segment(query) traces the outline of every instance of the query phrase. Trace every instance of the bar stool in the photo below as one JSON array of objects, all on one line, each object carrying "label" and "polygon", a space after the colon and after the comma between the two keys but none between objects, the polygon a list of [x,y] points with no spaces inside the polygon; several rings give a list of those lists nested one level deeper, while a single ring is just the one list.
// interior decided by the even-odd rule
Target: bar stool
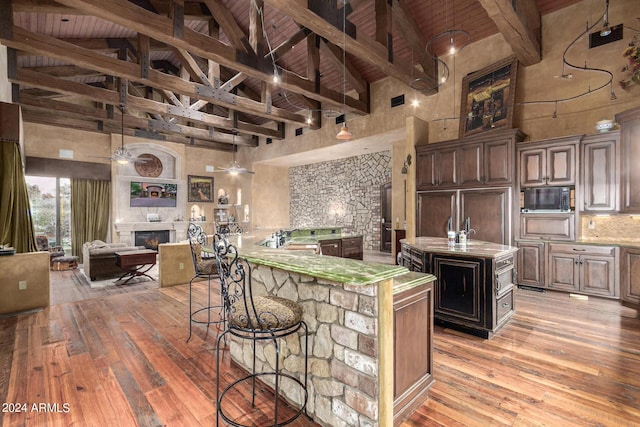
[{"label": "bar stool", "polygon": [[[305,355],[304,381],[287,373],[280,372],[280,353],[279,340],[302,330],[306,338],[308,334],[308,326],[302,319],[303,314],[302,307],[294,301],[274,296],[254,296],[251,284],[251,267],[246,259],[238,256],[237,250],[225,237],[215,234],[213,247],[218,264],[219,277],[227,298],[228,319],[227,328],[218,338],[216,348],[216,386],[217,408],[216,426],[221,418],[230,425],[238,427],[251,427],[232,419],[223,409],[223,403],[230,392],[239,390],[243,383],[251,384],[251,407],[255,407],[256,387],[256,380],[273,378],[274,390],[273,411],[274,411],[273,422],[268,426],[283,426],[296,420],[306,409],[308,397],[307,385],[308,369],[308,344],[305,338]],[[242,340],[252,340],[253,354],[252,371],[233,382],[220,393],[220,347],[227,334]],[[286,377],[303,391],[304,398],[301,407],[285,420],[278,420],[279,403],[281,380]],[[262,341],[271,341],[275,349],[275,371],[256,372],[256,343]],[[239,403],[234,399],[234,405]]]},{"label": "bar stool", "polygon": [[[207,244],[207,236],[199,225],[190,222],[188,229],[188,234],[193,264],[195,273],[189,283],[189,309],[190,315],[188,343],[191,338],[193,324],[207,324],[207,332],[210,324],[222,324],[223,330],[226,322],[226,311],[224,308],[224,302],[223,291],[221,288],[220,299],[220,304],[213,304],[211,293],[211,279],[218,276],[217,262],[215,257],[210,254],[203,253],[203,249]],[[193,281],[199,278],[203,278],[207,279],[207,302],[203,305],[201,304],[194,308],[193,293]]]}]

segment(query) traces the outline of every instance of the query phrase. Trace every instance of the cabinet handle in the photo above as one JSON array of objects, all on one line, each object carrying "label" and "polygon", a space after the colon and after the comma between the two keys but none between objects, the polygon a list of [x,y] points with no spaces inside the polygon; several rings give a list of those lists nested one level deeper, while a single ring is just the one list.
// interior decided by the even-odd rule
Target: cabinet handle
[{"label": "cabinet handle", "polygon": [[586,251],[586,249],[583,249],[573,248],[573,251],[577,251],[582,252]]},{"label": "cabinet handle", "polygon": [[509,303],[502,303],[501,307],[502,306],[504,308],[508,307],[509,305]]},{"label": "cabinet handle", "polygon": [[514,284],[518,284],[518,277],[517,270],[513,269],[515,270],[512,270],[512,279]]}]

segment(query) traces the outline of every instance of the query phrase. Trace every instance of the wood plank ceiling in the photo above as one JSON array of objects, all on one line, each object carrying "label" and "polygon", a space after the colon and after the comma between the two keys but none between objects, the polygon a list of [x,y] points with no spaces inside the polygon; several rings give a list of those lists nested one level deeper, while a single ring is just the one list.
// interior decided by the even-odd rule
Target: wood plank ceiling
[{"label": "wood plank ceiling", "polygon": [[[25,121],[106,133],[123,133],[229,151],[235,145],[257,146],[259,137],[284,139],[285,126],[320,128],[322,120],[345,112],[364,115],[369,113],[369,85],[389,75],[409,85],[414,78],[426,83],[425,94],[436,94],[434,61],[425,51],[425,44],[436,35],[455,28],[468,31],[472,43],[502,31],[524,66],[540,62],[540,16],[574,4],[577,0],[350,0],[344,9],[340,0],[7,0],[0,0],[0,42],[8,47],[9,77],[14,86],[14,99],[23,106]],[[448,42],[433,45],[434,55],[444,55]],[[272,81],[276,70],[280,82]]]}]

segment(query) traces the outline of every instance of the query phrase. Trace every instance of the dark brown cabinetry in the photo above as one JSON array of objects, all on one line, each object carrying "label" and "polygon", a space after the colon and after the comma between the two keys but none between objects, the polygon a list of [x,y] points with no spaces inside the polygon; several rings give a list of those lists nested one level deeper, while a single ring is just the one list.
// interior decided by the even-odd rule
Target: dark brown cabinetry
[{"label": "dark brown cabinetry", "polygon": [[396,294],[393,299],[394,345],[394,426],[414,412],[416,405],[421,405],[427,397],[427,391],[434,382],[433,373],[433,284],[430,282]]},{"label": "dark brown cabinetry", "polygon": [[625,302],[631,303],[636,305],[640,305],[640,248],[628,248],[622,247],[620,255],[620,285],[621,299]]},{"label": "dark brown cabinetry", "polygon": [[513,182],[513,177],[515,168],[513,157],[515,141],[521,141],[525,136],[517,130],[510,130],[484,135],[416,147],[417,166],[416,173],[416,187],[418,191],[459,187],[509,185]]},{"label": "dark brown cabinetry", "polygon": [[621,190],[620,211],[627,213],[636,213],[640,212],[640,114],[640,108],[636,108],[626,112],[616,115],[616,120],[620,126],[621,170],[620,182],[621,186]]},{"label": "dark brown cabinetry", "polygon": [[333,239],[331,240],[322,240],[320,243],[320,247],[322,255],[341,257],[342,255],[342,243],[341,239]]},{"label": "dark brown cabinetry", "polygon": [[545,270],[546,262],[546,243],[542,242],[530,242],[520,241],[517,245],[519,249],[518,256],[518,269],[517,267],[518,276],[517,281],[519,285],[528,286],[539,288],[546,288]]},{"label": "dark brown cabinetry", "polygon": [[350,237],[348,238],[343,238],[341,248],[342,248],[342,252],[341,256],[344,258],[349,258],[361,260],[363,259],[363,237]]},{"label": "dark brown cabinetry", "polygon": [[457,191],[451,190],[449,191],[439,191],[417,192],[417,207],[418,211],[417,220],[417,227],[416,231],[418,236],[446,237],[447,233],[447,224],[450,219],[454,228],[457,227]]},{"label": "dark brown cabinetry", "polygon": [[320,240],[319,244],[322,255],[356,259],[361,260],[363,259],[363,239],[362,235],[357,237],[345,237],[341,238]]},{"label": "dark brown cabinetry", "polygon": [[568,244],[554,244],[549,244],[549,289],[559,290],[597,296],[617,298],[620,291],[616,285],[616,272],[618,268],[616,261],[617,248],[606,246],[574,245]]},{"label": "dark brown cabinetry", "polygon": [[562,240],[570,241],[575,240],[575,217],[573,213],[522,213],[520,216],[520,238],[525,239]]},{"label": "dark brown cabinetry", "polygon": [[615,211],[619,209],[618,196],[618,186],[619,178],[618,174],[620,169],[618,153],[619,153],[619,132],[608,132],[601,134],[586,136],[581,142],[581,171],[582,181],[580,189],[582,200],[581,209],[585,211]]},{"label": "dark brown cabinetry", "polygon": [[518,149],[520,163],[520,187],[528,187],[546,185],[574,185],[576,176],[575,168],[576,162],[576,150],[577,144],[580,140],[580,136],[572,136],[574,137],[559,138],[542,142],[529,143],[521,144]]},{"label": "dark brown cabinetry", "polygon": [[403,242],[402,251],[404,265],[411,270],[434,274],[436,278],[434,308],[436,322],[488,338],[506,323],[515,310],[514,300],[515,262],[513,253],[496,258],[479,256],[468,256],[451,253],[430,252]]},{"label": "dark brown cabinetry", "polygon": [[461,229],[465,218],[469,218],[471,228],[476,231],[469,236],[470,239],[503,244],[510,245],[511,239],[510,208],[511,210],[510,198],[511,188],[491,188],[487,189],[479,189],[461,190],[459,193],[460,207],[459,206],[460,217],[457,229]]}]

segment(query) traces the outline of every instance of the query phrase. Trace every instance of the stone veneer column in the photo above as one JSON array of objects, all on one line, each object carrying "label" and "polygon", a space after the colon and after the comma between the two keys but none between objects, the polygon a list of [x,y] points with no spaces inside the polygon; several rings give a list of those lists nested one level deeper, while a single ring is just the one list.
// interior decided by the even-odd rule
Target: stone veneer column
[{"label": "stone veneer column", "polygon": [[[389,324],[381,339],[379,322],[378,285],[353,286],[332,282],[268,267],[252,264],[253,270],[252,274],[254,295],[274,295],[300,302],[304,311],[304,319],[309,328],[308,344],[309,368],[308,387],[309,397],[307,407],[309,415],[320,424],[333,427],[348,426],[372,426],[385,425],[393,418],[392,405],[381,412],[378,402],[382,394],[393,393],[390,372],[392,360],[383,357],[383,366],[378,353],[379,340],[392,341],[392,335]],[[299,335],[290,337],[281,345],[280,358],[284,371],[303,380],[304,372],[304,337]],[[231,357],[250,370],[252,349],[250,342],[231,341]],[[257,349],[257,369],[263,369],[266,363],[273,370],[275,366],[275,352],[272,345],[264,344]],[[280,387],[287,399],[299,405],[302,401],[302,393],[286,378]],[[381,374],[385,377],[384,390],[380,390]],[[391,298],[391,285],[388,294],[385,299]],[[388,422],[379,422],[382,416]]]}]

